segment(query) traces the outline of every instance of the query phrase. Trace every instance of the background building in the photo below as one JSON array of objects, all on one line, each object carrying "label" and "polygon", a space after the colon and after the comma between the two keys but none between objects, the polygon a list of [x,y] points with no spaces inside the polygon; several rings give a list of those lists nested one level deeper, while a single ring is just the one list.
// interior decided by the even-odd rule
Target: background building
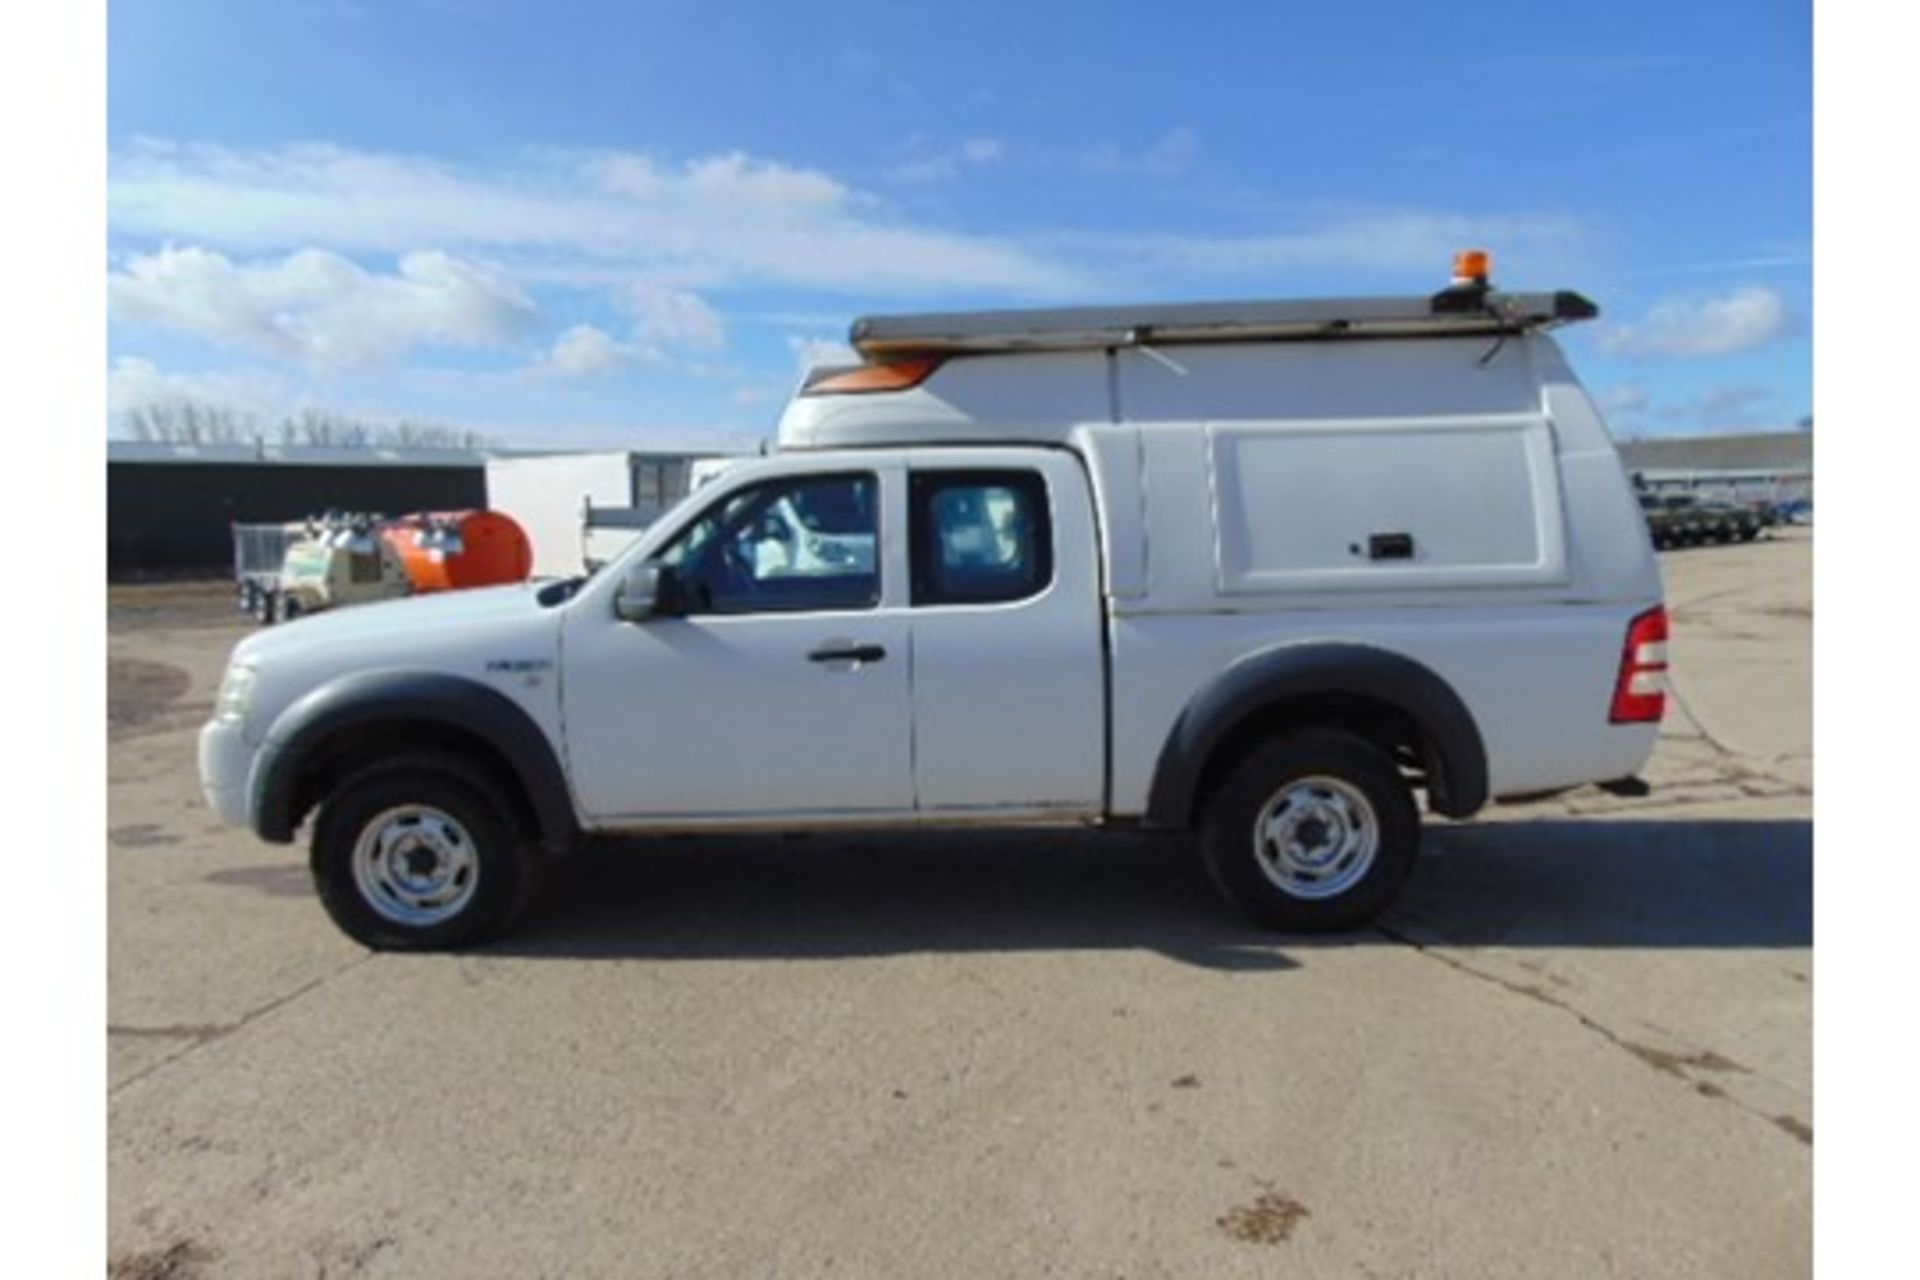
[{"label": "background building", "polygon": [[231,523],[288,522],[331,509],[398,514],[411,511],[468,509],[487,505],[483,454],[441,449],[330,448],[244,444],[195,446],[109,440],[107,473],[108,577],[230,572],[233,561]]},{"label": "background building", "polygon": [[1682,489],[1743,500],[1790,501],[1813,496],[1813,444],[1811,431],[1796,431],[1623,441],[1618,445],[1623,467],[1645,487],[1658,490]]}]

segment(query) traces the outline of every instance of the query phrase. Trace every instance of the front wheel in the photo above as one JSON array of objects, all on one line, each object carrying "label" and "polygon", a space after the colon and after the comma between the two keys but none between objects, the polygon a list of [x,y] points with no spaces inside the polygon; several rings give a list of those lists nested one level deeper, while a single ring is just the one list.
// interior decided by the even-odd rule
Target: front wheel
[{"label": "front wheel", "polygon": [[1232,769],[1212,796],[1201,831],[1202,848],[1212,879],[1229,900],[1263,926],[1291,932],[1330,932],[1361,926],[1389,904],[1411,872],[1418,848],[1419,819],[1410,790],[1389,755],[1361,737],[1338,731],[1316,729],[1276,739],[1255,750]]},{"label": "front wheel", "polygon": [[339,928],[369,948],[393,950],[439,950],[473,944],[504,931],[522,907],[532,876],[525,850],[512,822],[476,785],[435,772],[404,768],[363,775],[345,784],[324,803],[314,828],[309,865],[324,908]]}]

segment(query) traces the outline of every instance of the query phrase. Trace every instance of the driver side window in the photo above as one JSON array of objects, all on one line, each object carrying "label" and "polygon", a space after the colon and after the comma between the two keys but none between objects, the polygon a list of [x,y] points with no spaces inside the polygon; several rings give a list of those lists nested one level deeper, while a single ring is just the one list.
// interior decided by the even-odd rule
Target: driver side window
[{"label": "driver side window", "polygon": [[736,492],[706,510],[655,558],[677,572],[686,614],[719,614],[867,609],[877,606],[880,596],[877,551],[878,481],[872,474],[802,476],[764,482]]}]

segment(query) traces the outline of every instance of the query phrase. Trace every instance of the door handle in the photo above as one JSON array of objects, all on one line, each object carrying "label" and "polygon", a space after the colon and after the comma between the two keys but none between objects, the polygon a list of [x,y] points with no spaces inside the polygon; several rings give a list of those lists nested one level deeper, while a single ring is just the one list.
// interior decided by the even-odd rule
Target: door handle
[{"label": "door handle", "polygon": [[1368,555],[1370,560],[1410,559],[1414,557],[1415,546],[1413,536],[1405,531],[1371,534],[1368,541]]},{"label": "door handle", "polygon": [[821,662],[850,661],[856,663],[871,663],[883,660],[886,655],[885,647],[875,644],[856,645],[830,642],[824,646],[813,650],[806,655],[810,661]]}]

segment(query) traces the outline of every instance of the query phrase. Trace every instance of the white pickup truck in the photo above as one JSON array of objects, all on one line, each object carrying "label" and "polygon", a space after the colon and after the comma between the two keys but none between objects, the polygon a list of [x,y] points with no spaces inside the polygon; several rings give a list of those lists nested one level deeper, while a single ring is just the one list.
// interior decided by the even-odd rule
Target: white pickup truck
[{"label": "white pickup truck", "polygon": [[1196,833],[1199,854],[1227,898],[1269,926],[1298,931],[1351,928],[1387,905],[1414,866],[1419,808],[1462,819],[1494,799],[1632,779],[1651,752],[1663,707],[1666,619],[1648,537],[1602,420],[1547,330],[1596,313],[1577,293],[1502,294],[1470,276],[1431,296],[868,317],[853,326],[862,365],[815,372],[784,413],[775,454],[739,463],[668,511],[619,559],[589,578],[375,605],[255,634],[238,644],[199,748],[205,794],[222,817],[284,844],[311,818],[311,868],[323,903],[343,930],[375,948],[465,945],[506,929],[541,867],[591,833],[925,824],[1066,822]]}]

